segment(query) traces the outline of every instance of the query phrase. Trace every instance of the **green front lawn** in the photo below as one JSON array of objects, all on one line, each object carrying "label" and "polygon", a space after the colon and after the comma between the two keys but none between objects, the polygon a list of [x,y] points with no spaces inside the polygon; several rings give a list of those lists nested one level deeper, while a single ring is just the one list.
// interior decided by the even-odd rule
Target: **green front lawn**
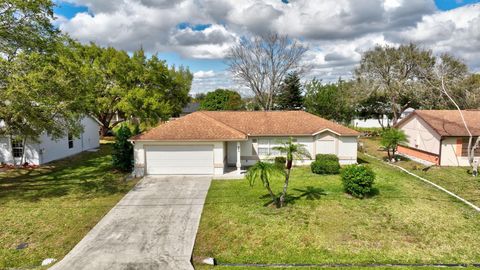
[{"label": "green front lawn", "polygon": [[[17,170],[0,173],[0,269],[9,268],[27,268],[39,266],[42,260],[46,258],[62,259],[84,236],[134,185],[136,181],[123,182],[124,174],[113,171],[110,154],[111,150],[111,145],[102,145],[99,152],[87,152],[32,170]],[[17,246],[22,243],[29,244],[25,249],[17,250]]]},{"label": "green front lawn", "polygon": [[[396,163],[396,164],[420,176],[445,188],[473,203],[478,206],[480,206],[480,177],[473,177],[471,174],[471,168],[465,167],[444,167],[434,166],[425,171],[423,170],[425,166],[410,160],[403,160]],[[362,139],[364,146],[366,152],[379,158],[386,158],[386,152],[381,150],[379,140],[378,138],[369,138],[367,139]]]},{"label": "green front lawn", "polygon": [[[204,208],[194,250],[194,259],[197,261],[204,257],[214,257],[221,263],[351,263],[355,264],[372,263],[480,263],[480,215],[465,205],[424,183],[374,159],[360,155],[361,160],[371,165],[377,175],[376,187],[379,194],[364,200],[352,198],[344,193],[339,176],[321,176],[312,174],[308,167],[299,167],[294,169],[289,193],[298,198],[285,208],[279,209],[263,206],[268,200],[265,189],[259,185],[251,189],[246,180],[230,181],[213,181]],[[281,190],[281,179],[274,183],[275,190]],[[317,196],[308,197],[308,191]]]}]

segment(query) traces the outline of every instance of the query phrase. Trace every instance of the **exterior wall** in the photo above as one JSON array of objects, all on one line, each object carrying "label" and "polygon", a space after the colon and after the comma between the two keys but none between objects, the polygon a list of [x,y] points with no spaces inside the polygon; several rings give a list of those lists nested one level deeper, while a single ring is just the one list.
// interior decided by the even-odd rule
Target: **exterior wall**
[{"label": "exterior wall", "polygon": [[440,166],[469,166],[468,157],[466,156],[462,156],[462,138],[452,137],[447,137],[442,140],[441,157]]},{"label": "exterior wall", "polygon": [[39,148],[40,164],[46,163],[55,160],[67,157],[73,155],[77,154],[86,150],[97,148],[99,147],[99,124],[94,120],[90,117],[86,117],[81,120],[84,130],[78,138],[73,138],[73,148],[68,148],[68,136],[63,137],[56,140],[54,140],[46,134],[42,135],[40,139],[41,143],[39,144]]},{"label": "exterior wall", "polygon": [[438,155],[440,154],[440,143],[441,137],[426,124],[422,119],[417,116],[413,116],[408,122],[401,124],[400,129],[404,131],[407,136],[408,142],[406,146],[415,149]]},{"label": "exterior wall", "polygon": [[[365,120],[361,119],[354,119],[351,121],[351,125],[355,126],[353,127],[366,128],[380,128],[382,127],[378,119],[372,119],[366,119]],[[384,126],[386,126],[391,123],[390,118],[389,120],[387,116],[383,116],[383,119],[380,120],[383,122]]]},{"label": "exterior wall", "polygon": [[358,137],[339,137],[338,140],[338,149],[337,156],[339,157],[339,161],[341,165],[345,165],[356,164],[357,162]]},{"label": "exterior wall", "polygon": [[414,148],[402,146],[398,145],[397,152],[408,157],[410,157],[415,160],[415,159],[419,159],[427,162],[433,164],[439,164],[439,159],[437,154],[434,154],[416,149]]},{"label": "exterior wall", "polygon": [[[247,141],[241,143],[241,162],[242,166],[251,166],[255,164],[258,160],[271,160],[275,158],[274,154],[271,156],[265,155],[258,155],[258,144],[260,139],[264,140],[269,140],[274,141],[278,140],[287,139],[287,137],[250,137]],[[228,152],[227,162],[228,166],[235,166],[236,162],[236,142],[228,142],[227,147],[227,154]],[[314,143],[312,137],[294,137],[297,141],[297,143],[301,143],[305,145],[310,154],[314,157],[313,150],[314,152]],[[299,165],[310,164],[312,160],[305,160],[299,161],[295,161],[295,165]]]},{"label": "exterior wall", "polygon": [[137,141],[134,145],[134,159],[135,165],[134,174],[137,176],[143,176],[145,173],[145,148],[151,145],[213,145],[214,165],[214,175],[222,175],[224,172],[224,168],[225,166],[224,161],[226,153],[225,150],[225,142],[147,142]]},{"label": "exterior wall", "polygon": [[[21,160],[20,158],[14,160],[11,148],[11,143],[10,138],[6,137],[0,137],[0,163],[15,164],[20,164]],[[36,143],[27,141],[25,147],[25,162],[31,164],[40,165],[40,158],[38,152],[38,144]]]},{"label": "exterior wall", "polygon": [[[81,133],[79,138],[74,138],[73,148],[68,148],[68,136],[54,140],[49,136],[46,133],[41,135],[39,139],[39,143],[29,142],[27,140],[25,156],[27,163],[38,165],[73,155],[89,149],[98,148],[99,146],[99,125],[95,120],[90,117],[86,117],[81,120],[81,124],[83,125],[84,129],[83,133]],[[11,144],[9,138],[0,138],[0,162],[13,163],[13,159],[11,151]]]},{"label": "exterior wall", "polygon": [[[342,165],[351,164],[355,164],[357,161],[357,137],[340,137],[328,131],[311,137],[294,137],[297,143],[300,143],[305,145],[313,160],[307,159],[308,160],[295,161],[295,165],[309,165],[314,159],[316,154],[321,153],[329,153],[337,155]],[[249,137],[248,141],[241,142],[241,162],[242,166],[252,166],[259,160],[272,160],[275,156],[258,155],[258,143],[260,139],[276,140],[287,139],[286,137]],[[227,142],[227,162],[228,166],[235,166],[236,160],[236,142]],[[328,145],[328,149],[324,147]]]}]

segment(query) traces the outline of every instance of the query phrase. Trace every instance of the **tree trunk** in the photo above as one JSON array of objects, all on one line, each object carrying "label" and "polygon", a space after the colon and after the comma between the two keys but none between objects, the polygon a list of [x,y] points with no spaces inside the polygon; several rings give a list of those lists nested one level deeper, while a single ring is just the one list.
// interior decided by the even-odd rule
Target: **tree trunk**
[{"label": "tree trunk", "polygon": [[269,184],[270,183],[266,182],[266,187],[272,199],[272,201],[278,209],[279,206],[277,198],[271,189]]},{"label": "tree trunk", "polygon": [[[290,168],[288,169],[287,169],[285,181],[281,197],[280,198],[280,207],[283,207],[285,202],[285,199],[289,183],[289,178],[291,170]],[[291,162],[290,160],[289,162]]]}]

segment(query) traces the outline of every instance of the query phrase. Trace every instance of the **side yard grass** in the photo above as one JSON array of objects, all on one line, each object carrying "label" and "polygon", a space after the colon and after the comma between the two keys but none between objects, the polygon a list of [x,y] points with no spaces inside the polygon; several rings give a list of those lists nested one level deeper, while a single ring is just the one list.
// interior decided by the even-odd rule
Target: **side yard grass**
[{"label": "side yard grass", "polygon": [[[11,268],[27,268],[39,266],[44,258],[54,258],[58,260],[64,257],[104,215],[129,191],[136,181],[124,182],[124,174],[114,171],[111,162],[111,145],[102,145],[98,152],[87,152],[31,170],[19,170],[0,172],[0,269]],[[26,244],[26,248],[18,249],[22,243]]]},{"label": "side yard grass", "polygon": [[[422,170],[427,167],[414,161],[405,159],[398,162],[396,164],[420,176],[445,188],[478,206],[480,206],[480,177],[472,177],[470,168],[466,167],[444,167],[434,166],[427,169],[429,170]],[[364,146],[364,150],[369,154],[381,158],[385,158],[387,153],[380,148],[379,138],[365,138],[361,140]]]},{"label": "side yard grass", "polygon": [[[360,160],[372,167],[377,175],[376,185],[377,195],[363,200],[351,198],[343,192],[340,176],[323,176],[312,174],[309,167],[298,167],[294,169],[289,190],[294,199],[286,208],[278,209],[263,206],[268,200],[265,189],[259,185],[251,188],[246,180],[230,181],[213,181],[209,191],[203,212],[194,250],[194,259],[197,263],[198,269],[211,269],[198,263],[203,257],[213,257],[222,263],[300,263],[314,264],[343,263],[347,264],[396,263],[480,263],[480,215],[473,210],[445,194],[422,182],[381,162],[360,154]],[[274,190],[281,190],[281,178],[273,183]],[[251,269],[247,267],[231,269]]]}]

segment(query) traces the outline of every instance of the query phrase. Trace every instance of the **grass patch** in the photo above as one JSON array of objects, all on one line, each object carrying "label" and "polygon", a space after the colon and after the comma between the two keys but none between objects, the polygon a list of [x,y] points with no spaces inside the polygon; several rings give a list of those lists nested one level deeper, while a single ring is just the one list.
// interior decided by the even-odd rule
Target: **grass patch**
[{"label": "grass patch", "polygon": [[[114,171],[111,162],[111,145],[102,145],[98,152],[84,152],[75,156],[48,164],[37,169],[29,170],[22,169],[0,172],[0,269],[21,267],[25,268],[39,266],[42,260],[46,258],[54,258],[58,260],[64,257],[104,215],[129,191],[136,181],[124,182],[124,174]],[[22,243],[29,244],[25,249],[17,250],[17,246]]]},{"label": "grass patch", "polygon": [[[194,258],[215,257],[219,262],[230,263],[341,263],[358,264],[379,263],[474,263],[480,261],[480,216],[473,210],[445,194],[410,176],[376,160],[360,154],[362,162],[370,164],[377,175],[376,185],[377,195],[366,199],[354,199],[343,192],[340,176],[322,176],[312,174],[308,167],[298,167],[293,170],[291,185],[289,189],[290,195],[298,198],[285,208],[277,209],[262,206],[268,200],[265,189],[258,185],[251,189],[246,180],[232,181],[213,181],[209,191],[203,212],[194,250]],[[324,194],[317,198],[306,198],[300,190],[321,189]],[[273,190],[280,190],[282,180],[273,181]]]},{"label": "grass patch", "polygon": [[[460,196],[478,206],[480,206],[480,177],[473,177],[471,174],[471,167],[444,167],[434,166],[425,171],[421,169],[427,167],[414,161],[405,159],[400,161],[395,164],[400,166],[420,176],[445,188]],[[360,141],[362,141],[366,152],[379,158],[386,158],[386,152],[381,150],[379,140],[378,138],[365,138]]]}]

